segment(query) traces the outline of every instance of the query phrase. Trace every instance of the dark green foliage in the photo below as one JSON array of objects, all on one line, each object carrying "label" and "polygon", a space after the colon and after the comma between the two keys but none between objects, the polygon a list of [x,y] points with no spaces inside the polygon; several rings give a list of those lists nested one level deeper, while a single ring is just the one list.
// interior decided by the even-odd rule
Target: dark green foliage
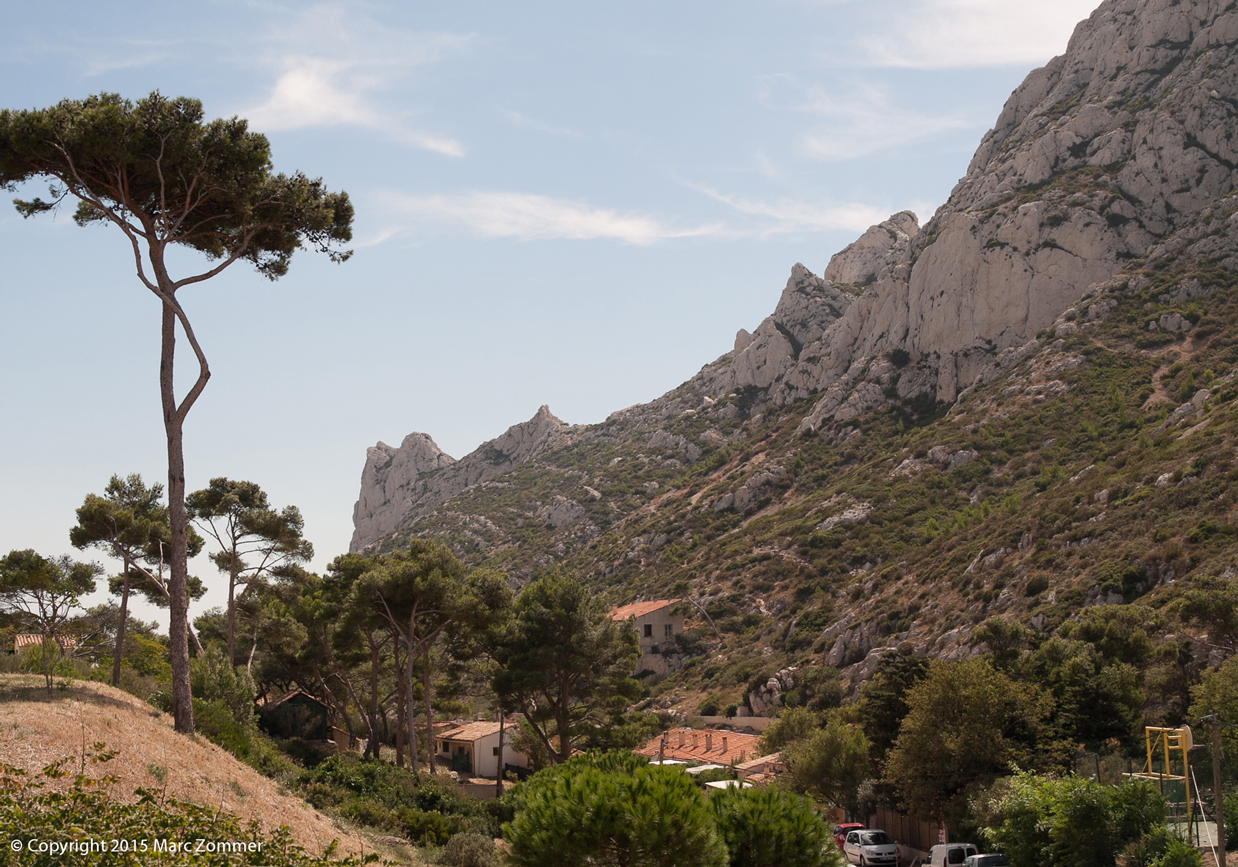
[{"label": "dark green foliage", "polygon": [[[46,110],[0,111],[0,188],[8,189],[32,177],[51,176],[58,185],[51,203],[37,199],[17,204],[24,217],[53,209],[67,193],[81,198],[74,219],[83,225],[109,220],[106,210],[154,215],[173,242],[190,247],[216,259],[238,254],[270,278],[285,274],[293,252],[304,242],[323,250],[350,239],[352,211],[347,195],[326,193],[319,180],[270,174],[269,147],[266,137],[248,130],[246,120],[235,118],[204,123],[201,102],[187,98],[165,98],[157,92],[135,103],[107,93],[76,100],[65,100]],[[176,220],[183,213],[195,219]]]},{"label": "dark green foliage", "polygon": [[494,654],[499,666],[492,685],[503,704],[521,713],[555,761],[564,762],[571,754],[573,744],[639,696],[639,684],[630,676],[638,656],[636,634],[625,625],[610,620],[606,607],[575,578],[554,572],[529,584],[515,600],[513,628],[498,642]]},{"label": "dark green foliage", "polygon": [[490,837],[473,833],[462,833],[452,836],[437,857],[435,863],[447,867],[501,867],[502,863],[494,842]]},{"label": "dark green foliage", "polygon": [[881,761],[897,738],[900,726],[909,709],[905,694],[927,675],[929,662],[925,657],[892,655],[883,659],[873,677],[864,687],[860,695],[859,712],[865,733],[872,747],[874,760]]},{"label": "dark green foliage", "polygon": [[982,804],[986,837],[992,851],[1004,852],[1014,867],[1042,867],[1046,864],[1068,864],[1074,867],[1113,867],[1119,853],[1148,835],[1161,830],[1165,817],[1165,804],[1151,782],[1135,781],[1111,788],[1079,777],[1049,778],[1021,772],[999,784],[993,796]]},{"label": "dark green foliage", "polygon": [[[107,794],[114,777],[95,777],[83,768],[67,791],[49,791],[45,786],[50,781],[68,776],[65,766],[78,760],[63,760],[45,768],[40,777],[32,779],[23,771],[0,763],[0,835],[6,842],[0,862],[45,867],[63,864],[117,867],[143,867],[150,864],[201,865],[249,865],[265,867],[308,867],[312,865],[358,865],[377,861],[376,856],[335,860],[329,853],[314,857],[293,842],[285,827],[266,835],[256,822],[245,823],[225,811],[161,797],[139,788],[136,802],[122,803]],[[8,841],[20,839],[68,845],[75,841],[134,841],[136,846],[116,845],[103,852],[68,851],[24,852],[11,863]],[[250,852],[194,852],[196,839],[254,846]],[[92,771],[116,755],[104,750],[104,744],[95,744],[89,759]],[[156,841],[189,842],[190,851],[156,851]]]},{"label": "dark green foliage", "polygon": [[1028,765],[1043,718],[1049,713],[1051,701],[1044,691],[1029,684],[1016,684],[1008,675],[991,667],[982,657],[958,662],[931,661],[926,677],[907,691],[904,697],[908,709],[885,763],[885,778],[897,794],[899,800],[912,814],[923,818],[944,817],[955,826],[966,812],[968,794],[1008,773],[1011,765]]},{"label": "dark green foliage", "polygon": [[481,802],[464,794],[449,780],[422,772],[413,772],[378,760],[364,760],[353,753],[337,753],[298,775],[291,784],[313,806],[339,814],[356,823],[402,836],[419,844],[444,845],[455,833],[472,832],[497,836],[499,818],[506,807],[505,802]]},{"label": "dark green foliage", "polygon": [[603,867],[724,867],[728,856],[703,795],[680,769],[649,766],[643,758],[627,753],[582,754],[533,776],[518,792],[515,818],[502,829],[510,847],[512,864],[530,866],[587,864]]},{"label": "dark green foliage", "polygon": [[842,860],[826,825],[816,813],[807,799],[774,788],[731,788],[711,795],[710,802],[719,833],[729,852],[729,867],[840,867]]},{"label": "dark green foliage", "polygon": [[810,733],[808,737],[788,743],[781,751],[781,756],[788,769],[786,781],[793,789],[853,815],[859,813],[859,791],[863,782],[871,778],[873,769],[870,753],[870,745],[861,727],[853,723],[847,722],[836,715],[822,727]]}]

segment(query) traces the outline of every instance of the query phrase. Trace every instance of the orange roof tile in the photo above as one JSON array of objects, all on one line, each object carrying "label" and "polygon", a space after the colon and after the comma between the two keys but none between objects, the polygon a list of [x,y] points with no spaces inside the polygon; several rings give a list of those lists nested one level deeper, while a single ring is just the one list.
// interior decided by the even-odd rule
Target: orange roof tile
[{"label": "orange roof tile", "polygon": [[[444,740],[470,743],[496,734],[499,730],[499,723],[495,721],[475,721],[437,735]],[[516,727],[516,722],[506,722],[503,727],[506,732]]]},{"label": "orange roof tile", "polygon": [[[14,653],[25,647],[30,646],[41,645],[43,640],[43,634],[16,634],[14,642]],[[60,636],[53,636],[52,640],[58,643],[62,649],[76,648],[77,642],[73,636],[58,635]]]},{"label": "orange roof tile", "polygon": [[640,617],[667,607],[683,600],[679,599],[670,599],[668,600],[656,600],[634,603],[613,609],[610,613],[611,620],[622,621],[632,617]]},{"label": "orange roof tile", "polygon": [[726,765],[743,762],[759,753],[759,736],[755,735],[723,730],[697,730],[685,728],[671,730],[650,740],[647,744],[633,751],[638,754],[650,757],[661,756],[666,759],[702,762],[706,761]]}]

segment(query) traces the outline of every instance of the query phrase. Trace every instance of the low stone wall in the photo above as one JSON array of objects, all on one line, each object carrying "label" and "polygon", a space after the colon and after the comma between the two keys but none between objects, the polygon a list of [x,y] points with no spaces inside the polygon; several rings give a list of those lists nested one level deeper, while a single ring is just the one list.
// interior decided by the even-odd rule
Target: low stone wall
[{"label": "low stone wall", "polygon": [[758,733],[763,733],[774,720],[768,717],[746,717],[704,716],[699,718],[708,726],[723,726],[738,729],[749,728]]}]

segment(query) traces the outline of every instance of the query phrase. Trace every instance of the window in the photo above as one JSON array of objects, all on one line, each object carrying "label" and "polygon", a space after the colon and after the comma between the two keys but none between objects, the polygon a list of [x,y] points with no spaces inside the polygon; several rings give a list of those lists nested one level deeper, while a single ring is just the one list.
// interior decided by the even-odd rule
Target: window
[{"label": "window", "polygon": [[666,639],[673,637],[673,624],[665,624],[664,631]]},{"label": "window", "polygon": [[653,628],[652,624],[644,624],[643,631],[644,637],[648,638],[652,637],[653,633]]},{"label": "window", "polygon": [[449,747],[447,743],[443,742],[441,744],[441,751],[445,753],[449,753]]},{"label": "window", "polygon": [[497,757],[499,754],[499,749],[498,747],[494,747],[493,749],[492,747],[492,755]]}]

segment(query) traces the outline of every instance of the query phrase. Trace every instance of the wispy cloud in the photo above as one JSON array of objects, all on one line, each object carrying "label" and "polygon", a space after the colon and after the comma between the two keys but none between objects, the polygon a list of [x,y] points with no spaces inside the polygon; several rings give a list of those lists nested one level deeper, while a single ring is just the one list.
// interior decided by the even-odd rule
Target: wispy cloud
[{"label": "wispy cloud", "polygon": [[1022,3],[1009,0],[906,0],[898,5],[898,14],[882,21],[880,31],[860,39],[858,43],[864,62],[880,66],[934,69],[1012,65],[1042,64],[1063,51],[1076,24],[1089,16],[1100,0],[1038,0],[1034,3]]},{"label": "wispy cloud", "polygon": [[344,6],[330,4],[311,7],[296,14],[275,40],[273,49],[261,59],[265,65],[276,70],[276,79],[265,100],[244,113],[261,128],[277,130],[319,126],[355,126],[373,130],[394,140],[451,157],[464,156],[464,146],[451,137],[427,131],[409,123],[406,114],[394,112],[381,96],[399,85],[415,67],[432,63],[471,44],[473,37],[466,34],[414,33],[396,30],[377,23]]},{"label": "wispy cloud", "polygon": [[517,111],[509,109],[499,109],[500,115],[518,128],[530,131],[547,133],[552,135],[577,138],[582,137],[582,133],[574,129],[552,125],[525,115]]},{"label": "wispy cloud", "polygon": [[422,228],[457,227],[487,238],[511,238],[522,240],[574,239],[610,239],[642,246],[670,239],[715,234],[721,229],[716,225],[682,228],[670,226],[652,217],[596,207],[580,202],[541,195],[501,191],[474,191],[448,195],[417,196],[390,194],[384,197],[384,206]]},{"label": "wispy cloud", "polygon": [[756,223],[745,229],[733,228],[727,231],[733,236],[754,235],[762,237],[799,232],[844,230],[861,232],[888,217],[891,211],[882,207],[858,203],[840,203],[830,204],[810,203],[787,198],[765,201],[724,193],[705,185],[686,183],[688,187],[726,205],[738,213],[746,216],[760,218]]},{"label": "wispy cloud", "polygon": [[975,126],[975,122],[957,115],[929,115],[901,107],[894,103],[887,88],[859,80],[837,89],[816,85],[805,85],[789,74],[767,76],[761,96],[763,103],[772,108],[801,113],[817,118],[819,122],[801,135],[798,144],[804,154],[817,159],[844,160],[925,139],[950,130]]}]

